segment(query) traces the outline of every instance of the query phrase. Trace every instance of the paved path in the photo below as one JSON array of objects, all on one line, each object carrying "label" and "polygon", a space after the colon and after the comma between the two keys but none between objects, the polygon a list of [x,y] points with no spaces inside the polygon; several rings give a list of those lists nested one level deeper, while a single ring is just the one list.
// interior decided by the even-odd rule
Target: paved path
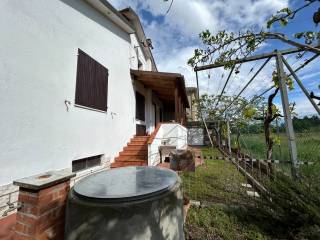
[{"label": "paved path", "polygon": [[13,240],[14,238],[14,228],[16,220],[16,213],[15,213],[0,219],[0,239],[3,240]]}]

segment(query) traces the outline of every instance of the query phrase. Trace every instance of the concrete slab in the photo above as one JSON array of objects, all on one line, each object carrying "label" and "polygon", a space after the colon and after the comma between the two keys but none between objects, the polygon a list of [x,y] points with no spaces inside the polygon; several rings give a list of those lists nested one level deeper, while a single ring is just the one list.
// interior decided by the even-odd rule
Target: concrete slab
[{"label": "concrete slab", "polygon": [[0,219],[0,239],[3,240],[14,240],[14,231],[16,220],[16,214],[12,214],[8,216]]},{"label": "concrete slab", "polygon": [[67,169],[63,170],[57,171],[51,171],[29,177],[24,178],[14,181],[13,184],[20,187],[37,191],[57,184],[61,182],[63,182],[75,176],[76,174]]}]

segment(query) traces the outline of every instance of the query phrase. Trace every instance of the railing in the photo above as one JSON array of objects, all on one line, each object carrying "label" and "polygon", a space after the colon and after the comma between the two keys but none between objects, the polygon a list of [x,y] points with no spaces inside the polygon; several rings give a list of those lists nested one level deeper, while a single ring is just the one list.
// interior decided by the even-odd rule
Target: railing
[{"label": "railing", "polygon": [[187,144],[187,129],[183,126],[177,123],[160,123],[156,128],[156,129],[150,137],[148,143],[148,165],[150,166],[154,166],[160,163],[160,156],[159,147],[164,144],[163,143],[164,141],[168,142],[165,145],[174,146],[178,149],[186,149],[188,145]]},{"label": "railing", "polygon": [[[17,195],[19,190],[13,190],[15,191],[5,193],[0,195],[0,199],[7,199],[0,202],[2,202],[0,206],[0,218],[5,217],[10,213],[14,211],[18,208],[18,197]],[[3,202],[6,202],[4,205]]]}]

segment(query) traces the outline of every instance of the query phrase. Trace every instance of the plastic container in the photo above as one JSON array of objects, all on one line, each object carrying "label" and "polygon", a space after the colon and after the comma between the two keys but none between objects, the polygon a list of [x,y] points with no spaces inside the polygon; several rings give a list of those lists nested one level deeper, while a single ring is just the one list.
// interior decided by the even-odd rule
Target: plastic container
[{"label": "plastic container", "polygon": [[78,182],[70,191],[68,198],[66,214],[65,239],[70,240],[100,240],[104,239],[117,240],[143,240],[151,239],[155,240],[168,239],[177,240],[184,239],[183,224],[183,197],[181,189],[181,181],[177,174],[171,170],[152,167],[126,167],[101,172],[85,178]]}]

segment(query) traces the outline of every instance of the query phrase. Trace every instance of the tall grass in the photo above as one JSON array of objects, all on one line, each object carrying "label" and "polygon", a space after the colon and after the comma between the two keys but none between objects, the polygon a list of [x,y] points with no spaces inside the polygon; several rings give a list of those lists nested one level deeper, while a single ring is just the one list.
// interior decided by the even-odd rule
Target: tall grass
[{"label": "tall grass", "polygon": [[[295,133],[297,147],[298,159],[301,161],[305,161],[320,162],[320,131],[312,131],[314,132]],[[241,147],[243,152],[255,158],[259,158],[266,159],[266,146],[263,132],[259,134],[243,134],[241,138]],[[280,141],[280,145],[275,145],[273,149],[273,159],[275,160],[286,161],[290,160],[289,153],[288,144],[288,140],[285,133],[279,134]],[[232,141],[235,145],[235,136],[232,136]]]}]

